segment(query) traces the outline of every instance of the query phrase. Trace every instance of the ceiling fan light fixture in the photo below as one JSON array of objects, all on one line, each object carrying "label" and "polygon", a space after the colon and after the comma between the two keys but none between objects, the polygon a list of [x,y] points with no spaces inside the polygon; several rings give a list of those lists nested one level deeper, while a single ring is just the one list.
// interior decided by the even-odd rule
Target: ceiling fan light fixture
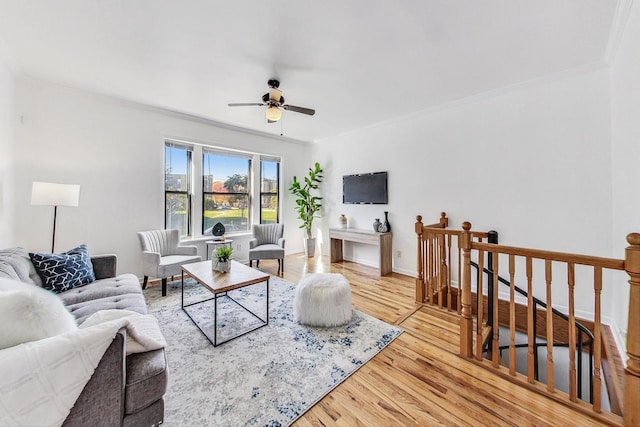
[{"label": "ceiling fan light fixture", "polygon": [[280,102],[280,100],[282,96],[282,91],[275,88],[270,88],[269,92],[269,96],[270,100],[276,102]]},{"label": "ceiling fan light fixture", "polygon": [[270,105],[266,110],[266,117],[268,121],[273,122],[280,120],[282,113],[280,109],[276,106],[274,105]]}]

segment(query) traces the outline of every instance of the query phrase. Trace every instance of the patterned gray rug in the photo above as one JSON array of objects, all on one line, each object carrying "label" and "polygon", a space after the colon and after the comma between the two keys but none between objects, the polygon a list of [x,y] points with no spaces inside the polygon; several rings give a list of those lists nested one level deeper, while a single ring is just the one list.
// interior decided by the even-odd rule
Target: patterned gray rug
[{"label": "patterned gray rug", "polygon": [[[402,330],[356,310],[350,323],[337,328],[319,328],[300,325],[293,321],[293,301],[295,285],[271,275],[269,291],[269,325],[214,348],[181,309],[180,301],[181,295],[180,281],[171,282],[167,297],[160,296],[160,286],[153,286],[144,290],[151,313],[157,317],[168,344],[167,355],[170,372],[169,389],[165,398],[165,426],[276,426],[289,425],[333,389],[400,335]],[[222,337],[231,336],[238,332],[237,328],[250,328],[257,319],[226,298],[218,301],[218,330]],[[260,284],[229,292],[232,297],[264,318],[266,285]],[[185,286],[186,303],[208,296],[192,279],[187,279]],[[202,319],[211,318],[212,307],[205,305],[197,307],[192,314]],[[212,327],[212,322],[203,321],[206,330]]]}]

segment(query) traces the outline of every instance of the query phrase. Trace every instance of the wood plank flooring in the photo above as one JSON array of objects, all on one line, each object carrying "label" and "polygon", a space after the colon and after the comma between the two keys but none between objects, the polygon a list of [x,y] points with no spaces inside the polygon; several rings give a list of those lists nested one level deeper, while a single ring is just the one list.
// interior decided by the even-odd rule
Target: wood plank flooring
[{"label": "wood plank flooring", "polygon": [[[428,426],[433,425],[456,426],[587,426],[603,425],[601,421],[582,411],[567,407],[532,390],[518,385],[458,356],[458,333],[457,316],[433,308],[416,306],[414,302],[415,292],[415,278],[394,273],[381,278],[377,276],[376,269],[349,262],[330,263],[328,257],[318,255],[310,260],[302,254],[286,256],[284,278],[296,284],[305,272],[341,272],[351,283],[354,308],[402,328],[405,332],[379,354],[326,396],[296,421],[295,426]],[[273,274],[277,273],[277,262],[261,261],[261,269]]]}]

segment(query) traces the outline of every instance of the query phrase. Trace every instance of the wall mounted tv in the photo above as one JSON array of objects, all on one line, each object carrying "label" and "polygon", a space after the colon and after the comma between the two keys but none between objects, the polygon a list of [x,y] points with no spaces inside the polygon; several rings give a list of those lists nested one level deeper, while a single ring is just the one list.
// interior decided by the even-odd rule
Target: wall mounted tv
[{"label": "wall mounted tv", "polygon": [[375,173],[370,173],[347,175],[343,176],[343,204],[388,204],[387,172],[377,172]]}]

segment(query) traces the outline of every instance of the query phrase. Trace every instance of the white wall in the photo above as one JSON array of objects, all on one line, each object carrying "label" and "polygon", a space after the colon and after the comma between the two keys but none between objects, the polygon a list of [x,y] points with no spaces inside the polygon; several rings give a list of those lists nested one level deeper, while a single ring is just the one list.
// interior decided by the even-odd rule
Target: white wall
[{"label": "white wall", "polygon": [[[451,227],[460,228],[463,221],[469,220],[477,230],[497,229],[504,244],[597,255],[609,255],[611,244],[611,187],[609,89],[609,71],[603,67],[550,81],[525,85],[438,110],[414,115],[315,143],[312,157],[324,166],[327,177],[324,187],[325,203],[323,230],[337,226],[339,214],[345,213],[352,226],[369,229],[374,219],[388,209],[393,232],[394,271],[415,274],[416,242],[414,227],[416,214],[422,215],[425,223],[437,222],[441,210],[448,213]],[[385,206],[342,205],[341,200],[341,176],[347,173],[389,171],[389,204]],[[376,265],[374,249],[351,244],[347,256]],[[577,308],[592,312],[592,305],[585,302]]]},{"label": "white wall", "polygon": [[[613,230],[613,252],[616,257],[623,258],[626,244],[626,235],[631,232],[640,232],[640,169],[639,164],[640,154],[640,4],[636,0],[632,5],[624,33],[611,68],[612,118],[612,132]],[[618,293],[613,305],[616,321],[622,330],[626,330],[627,312],[616,308],[629,306],[628,286],[624,286],[624,291]]]},{"label": "white wall", "polygon": [[14,127],[15,116],[14,111],[16,99],[15,92],[15,79],[13,73],[1,53],[0,55],[0,248],[13,246],[14,242],[13,219],[13,200],[14,196],[13,167]]},{"label": "white wall", "polygon": [[137,231],[164,227],[164,138],[168,137],[282,156],[283,188],[283,220],[286,224],[287,252],[302,252],[302,234],[296,226],[293,202],[286,191],[293,175],[304,173],[310,149],[304,144],[216,127],[207,122],[82,91],[63,87],[37,80],[25,78],[19,81],[17,114],[22,118],[16,129],[15,160],[15,243],[31,250],[50,251],[53,208],[44,206],[29,206],[32,180],[81,184],[80,207],[59,207],[56,250],[61,252],[86,241],[91,253],[117,253],[119,271],[141,275],[141,259]]}]

